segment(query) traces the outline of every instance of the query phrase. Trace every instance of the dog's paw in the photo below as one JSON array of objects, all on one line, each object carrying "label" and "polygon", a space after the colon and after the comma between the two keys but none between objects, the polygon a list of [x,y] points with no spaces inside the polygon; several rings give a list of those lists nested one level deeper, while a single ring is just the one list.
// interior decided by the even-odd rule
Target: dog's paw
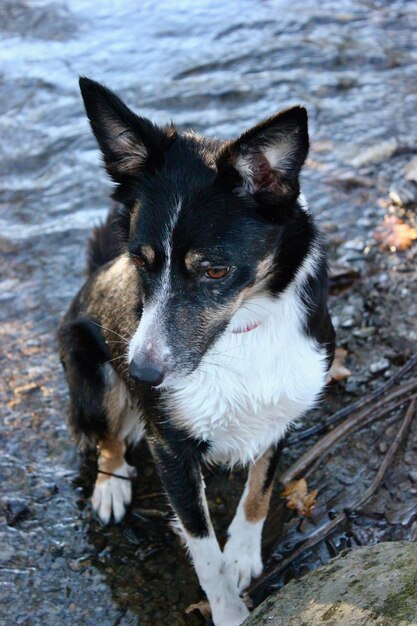
[{"label": "dog's paw", "polygon": [[116,523],[120,522],[124,516],[128,505],[130,504],[132,496],[132,489],[130,480],[125,480],[134,474],[134,469],[125,462],[112,473],[125,478],[119,478],[115,476],[108,476],[105,474],[99,474],[95,486],[92,498],[92,506],[94,510],[103,524],[108,524],[113,513],[113,518]]},{"label": "dog's paw", "polygon": [[261,554],[261,545],[260,534],[257,532],[246,532],[242,529],[242,533],[233,533],[228,540],[224,549],[224,556],[227,574],[229,579],[235,584],[240,592],[248,587],[252,579],[257,577],[263,572],[263,566]]},{"label": "dog's paw", "polygon": [[240,626],[250,614],[242,599],[238,596],[234,597],[226,598],[221,599],[220,604],[212,603],[211,605],[212,617],[214,626]]}]

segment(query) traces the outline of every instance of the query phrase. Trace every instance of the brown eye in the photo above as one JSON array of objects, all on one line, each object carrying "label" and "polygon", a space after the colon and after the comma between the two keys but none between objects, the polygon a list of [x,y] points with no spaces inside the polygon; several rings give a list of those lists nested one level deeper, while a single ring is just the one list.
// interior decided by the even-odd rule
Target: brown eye
[{"label": "brown eye", "polygon": [[145,261],[143,258],[135,256],[136,257],[132,257],[132,260],[135,266],[142,268],[145,267]]},{"label": "brown eye", "polygon": [[226,276],[229,272],[230,267],[213,267],[208,269],[205,273],[206,277],[207,277],[211,279],[220,279]]}]

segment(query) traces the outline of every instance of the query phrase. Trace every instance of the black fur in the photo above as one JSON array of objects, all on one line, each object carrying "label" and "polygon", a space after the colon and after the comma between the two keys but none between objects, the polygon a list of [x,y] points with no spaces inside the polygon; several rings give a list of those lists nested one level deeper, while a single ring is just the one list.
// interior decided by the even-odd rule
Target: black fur
[{"label": "black fur", "polygon": [[268,468],[262,488],[263,493],[266,493],[271,486],[273,482],[275,475],[277,466],[285,443],[285,439],[282,439],[276,446],[269,460]]},{"label": "black fur", "polygon": [[62,324],[59,330],[58,337],[60,345],[61,358],[70,392],[70,413],[69,418],[73,433],[79,443],[84,447],[89,443],[93,445],[107,435],[108,429],[107,416],[103,407],[103,402],[106,384],[102,365],[110,359],[110,354],[99,329],[94,320],[86,318],[78,318]]},{"label": "black fur", "polygon": [[99,268],[119,256],[123,249],[123,239],[117,227],[120,213],[117,207],[114,207],[109,213],[105,221],[94,228],[88,242],[87,253],[87,273],[89,277]]},{"label": "black fur", "polygon": [[[161,477],[173,507],[186,531],[201,538],[210,532],[203,504],[200,464],[211,444],[194,438],[173,424],[162,392],[140,384],[130,376],[126,364],[126,347],[139,325],[143,308],[154,302],[162,302],[157,331],[169,338],[169,351],[157,353],[158,333],[150,348],[140,346],[140,358],[153,366],[158,357],[166,375],[189,376],[228,324],[241,295],[257,288],[277,298],[294,278],[309,253],[323,247],[312,217],[299,203],[299,174],[309,148],[306,111],[299,106],[272,117],[230,142],[207,140],[193,133],[178,133],[173,126],[160,128],[133,113],[113,92],[83,77],[80,84],[90,124],[104,156],[106,169],[116,184],[113,196],[118,205],[104,224],[96,229],[89,243],[88,280],[77,295],[59,330],[61,353],[70,390],[70,420],[77,436],[96,442],[107,434],[107,418],[105,408],[106,368],[111,367],[126,386],[145,419],[147,437]],[[314,275],[306,281],[301,296],[308,312],[304,332],[327,350],[329,365],[334,352],[334,332],[327,309],[327,271],[324,252],[317,255]],[[264,492],[270,487],[282,444],[278,444],[263,485]],[[206,267],[228,269],[220,280],[211,280]],[[197,251],[196,264],[185,262],[190,251]],[[278,162],[267,158],[268,150],[275,150]],[[159,297],[165,288],[167,296]]]}]

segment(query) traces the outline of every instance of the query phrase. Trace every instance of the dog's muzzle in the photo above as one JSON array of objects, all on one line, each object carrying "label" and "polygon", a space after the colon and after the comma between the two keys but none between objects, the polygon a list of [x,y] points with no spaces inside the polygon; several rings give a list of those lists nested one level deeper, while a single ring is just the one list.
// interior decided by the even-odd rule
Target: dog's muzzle
[{"label": "dog's muzzle", "polygon": [[132,360],[129,366],[129,375],[134,381],[156,387],[163,382],[165,375],[165,368],[160,364],[148,360],[150,359],[138,357]]}]

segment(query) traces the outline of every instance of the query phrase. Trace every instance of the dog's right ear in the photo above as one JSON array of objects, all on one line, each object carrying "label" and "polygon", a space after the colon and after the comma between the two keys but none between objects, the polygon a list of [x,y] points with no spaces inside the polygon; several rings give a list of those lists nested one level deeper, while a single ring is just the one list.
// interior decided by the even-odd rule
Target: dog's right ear
[{"label": "dog's right ear", "polygon": [[79,84],[85,107],[93,132],[102,151],[107,171],[115,182],[120,183],[139,175],[144,168],[149,166],[156,167],[161,163],[164,152],[175,135],[175,131],[171,126],[164,130],[156,126],[150,121],[135,114],[113,92],[102,85],[85,77],[80,77]]}]

